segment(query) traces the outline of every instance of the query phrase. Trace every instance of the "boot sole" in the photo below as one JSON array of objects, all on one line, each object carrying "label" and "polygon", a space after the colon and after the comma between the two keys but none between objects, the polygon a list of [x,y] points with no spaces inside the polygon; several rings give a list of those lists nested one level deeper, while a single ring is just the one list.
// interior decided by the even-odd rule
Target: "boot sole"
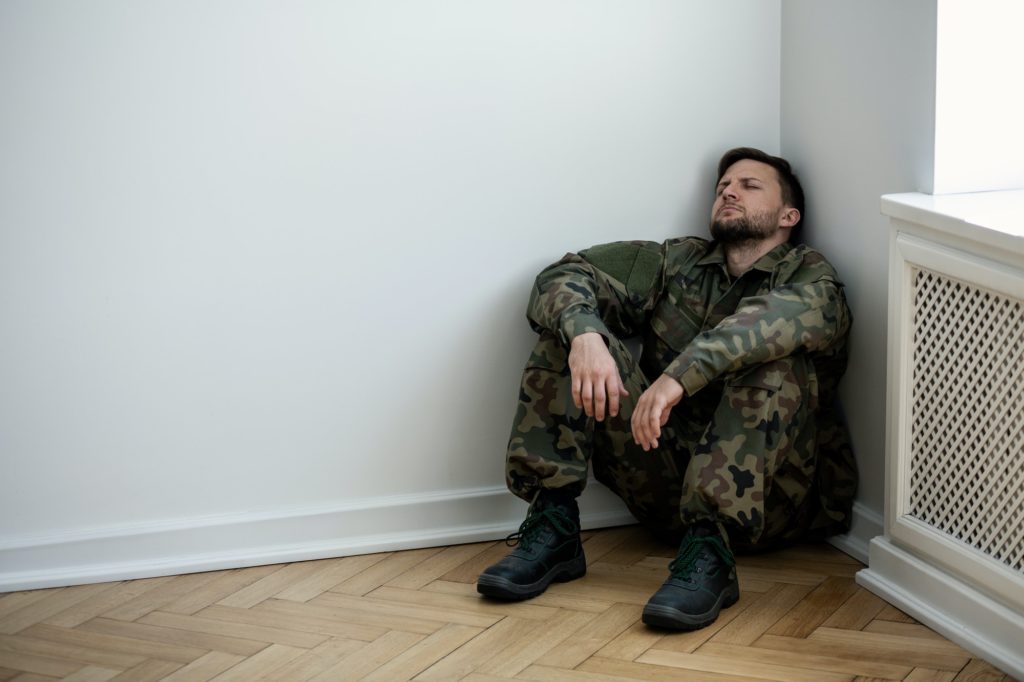
[{"label": "boot sole", "polygon": [[727,608],[733,605],[738,601],[739,595],[738,584],[733,584],[725,589],[711,609],[702,614],[690,614],[668,606],[657,604],[647,604],[642,613],[642,620],[646,625],[663,629],[680,630],[696,630],[707,626],[714,622],[723,608]]},{"label": "boot sole", "polygon": [[511,601],[519,601],[534,597],[542,593],[553,582],[567,582],[584,576],[586,572],[586,560],[582,554],[572,560],[556,564],[537,581],[530,584],[520,584],[514,583],[505,578],[487,575],[480,575],[477,584],[477,591],[482,595],[493,598]]}]

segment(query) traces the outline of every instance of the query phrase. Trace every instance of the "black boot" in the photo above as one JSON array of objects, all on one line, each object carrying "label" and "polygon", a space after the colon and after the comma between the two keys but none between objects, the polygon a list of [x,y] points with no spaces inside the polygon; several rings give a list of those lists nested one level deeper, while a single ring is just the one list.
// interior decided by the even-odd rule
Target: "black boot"
[{"label": "black boot", "polygon": [[486,596],[508,600],[524,600],[541,594],[552,581],[566,582],[583,576],[586,572],[586,564],[580,537],[579,510],[574,496],[565,493],[544,490],[536,498],[518,532],[510,535],[505,541],[511,546],[519,545],[510,554],[481,573],[477,583],[477,591]]},{"label": "black boot", "polygon": [[732,605],[740,598],[734,559],[716,525],[711,522],[702,522],[691,527],[682,541],[677,557],[669,564],[670,576],[663,585],[650,599],[643,610],[642,619],[645,624],[656,627],[680,630],[695,630],[711,624],[718,616],[721,609]]}]

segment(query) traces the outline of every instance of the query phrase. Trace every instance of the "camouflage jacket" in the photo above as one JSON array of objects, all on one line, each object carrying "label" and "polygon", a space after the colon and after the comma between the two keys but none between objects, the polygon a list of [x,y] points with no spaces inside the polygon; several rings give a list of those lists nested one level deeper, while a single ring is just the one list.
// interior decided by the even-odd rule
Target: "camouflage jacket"
[{"label": "camouflage jacket", "polygon": [[805,246],[780,245],[759,259],[752,268],[736,279],[729,276],[721,245],[698,238],[688,237],[657,243],[637,241],[596,246],[578,254],[570,254],[538,275],[527,312],[534,330],[555,332],[566,346],[577,334],[592,331],[621,338],[640,336],[644,345],[638,365],[651,381],[663,372],[679,380],[687,395],[702,403],[716,401],[726,376],[783,357],[806,353],[814,369],[811,392],[818,391],[813,409],[817,463],[812,500],[804,530],[807,537],[823,537],[848,530],[857,483],[857,468],[848,432],[834,401],[847,361],[847,341],[851,317],[837,273],[821,254]]},{"label": "camouflage jacket", "polygon": [[722,246],[693,236],[658,243],[639,241],[610,243],[568,255],[538,275],[529,304],[528,317],[535,330],[547,329],[557,333],[566,345],[577,335],[591,331],[622,338],[640,336],[644,346],[639,366],[651,380],[664,373],[680,381],[687,395],[693,395],[723,375],[796,353],[809,353],[819,377],[819,405],[830,405],[847,360],[847,335],[851,318],[836,271],[821,254],[805,246],[780,245],[759,259],[751,269],[736,279],[728,274]]}]

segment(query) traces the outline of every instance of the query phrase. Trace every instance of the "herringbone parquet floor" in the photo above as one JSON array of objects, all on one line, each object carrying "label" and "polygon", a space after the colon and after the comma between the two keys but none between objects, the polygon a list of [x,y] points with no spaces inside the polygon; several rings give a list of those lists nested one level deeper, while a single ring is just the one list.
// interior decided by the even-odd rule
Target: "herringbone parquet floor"
[{"label": "herringbone parquet floor", "polygon": [[663,580],[673,548],[656,544],[636,526],[585,533],[589,572],[582,580],[553,586],[545,595],[525,603],[505,604],[479,599],[473,583],[480,570],[505,554],[505,544],[492,542],[0,595],[0,680],[343,680],[462,680],[483,682],[513,679],[549,682],[639,680],[739,681],[764,680],[827,682],[834,680],[991,681],[1010,679],[854,584],[858,563],[825,544],[739,558],[742,598],[711,627],[693,633],[667,634],[648,629],[639,622],[642,605]]}]

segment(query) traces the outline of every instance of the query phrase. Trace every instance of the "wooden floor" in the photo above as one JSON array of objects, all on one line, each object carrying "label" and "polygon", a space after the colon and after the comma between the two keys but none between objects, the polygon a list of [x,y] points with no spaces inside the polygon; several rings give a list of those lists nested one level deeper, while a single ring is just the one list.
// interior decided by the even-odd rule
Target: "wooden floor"
[{"label": "wooden floor", "polygon": [[642,606],[664,579],[673,548],[656,544],[636,526],[585,533],[588,576],[575,582],[554,585],[547,593],[526,603],[504,604],[481,599],[474,590],[477,573],[508,551],[501,541],[112,583],[12,593],[0,596],[0,680],[409,680],[463,680],[481,682],[512,679],[551,682],[586,680],[768,680],[828,682],[832,680],[1009,680],[1006,676],[855,585],[853,575],[862,565],[824,544],[740,558],[741,600],[710,627],[693,633],[667,634],[649,629],[639,622]]}]

